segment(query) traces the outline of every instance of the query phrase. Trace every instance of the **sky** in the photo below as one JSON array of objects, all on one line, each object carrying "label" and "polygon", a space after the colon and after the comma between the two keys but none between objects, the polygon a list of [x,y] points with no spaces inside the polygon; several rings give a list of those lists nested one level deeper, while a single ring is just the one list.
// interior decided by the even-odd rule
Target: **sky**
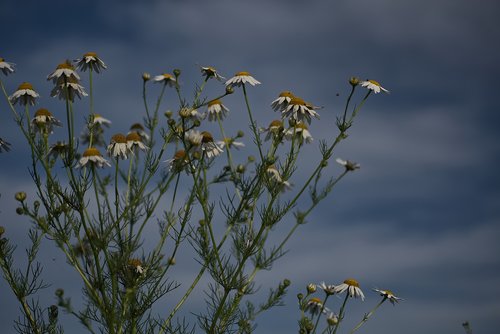
[{"label": "sky", "polygon": [[[500,158],[499,106],[500,72],[500,26],[497,22],[500,5],[497,1],[439,0],[404,1],[398,0],[377,0],[135,1],[44,2],[4,0],[0,11],[1,57],[16,64],[16,73],[2,80],[10,93],[23,81],[30,81],[41,96],[40,105],[63,117],[63,103],[50,97],[51,83],[45,80],[60,62],[81,57],[85,52],[96,51],[109,67],[94,82],[96,111],[113,121],[112,130],[123,131],[142,118],[141,73],[159,74],[182,68],[181,83],[187,95],[200,80],[199,65],[215,66],[226,78],[240,71],[248,71],[263,84],[248,90],[258,124],[264,126],[276,116],[269,105],[282,90],[289,90],[321,107],[321,121],[310,126],[314,141],[305,153],[297,184],[308,171],[308,161],[319,154],[318,142],[336,135],[335,117],[340,114],[349,90],[348,79],[352,76],[379,81],[391,93],[371,96],[335,156],[360,162],[361,169],[347,176],[290,241],[287,255],[256,279],[264,292],[286,277],[293,281],[285,306],[271,311],[258,322],[257,333],[297,331],[298,312],[295,295],[309,283],[337,284],[350,277],[356,277],[368,298],[363,302],[353,300],[351,325],[380,300],[371,288],[391,289],[405,300],[396,306],[383,305],[359,333],[460,333],[462,321],[470,321],[474,333],[496,333],[500,324],[500,180],[497,169]],[[12,152],[0,154],[0,221],[12,240],[24,246],[29,222],[15,214],[14,192],[30,189],[28,149],[4,100],[0,100],[0,137],[12,144]],[[40,301],[51,304],[53,290],[78,278],[65,267],[65,260],[44,243],[40,256],[47,261],[46,280],[52,284]],[[4,282],[0,280],[0,332],[10,334],[19,309]],[[230,121],[237,128],[246,122],[241,91],[224,100],[230,109]],[[179,266],[179,281],[190,280],[190,266]],[[203,300],[197,296],[189,306],[195,311]],[[78,297],[77,283],[66,288]],[[23,247],[19,247],[17,255],[22,264]],[[88,101],[83,100],[80,108],[87,111]],[[183,254],[187,264],[192,254]],[[152,85],[152,95],[160,90]],[[81,330],[75,322],[74,332]]]}]

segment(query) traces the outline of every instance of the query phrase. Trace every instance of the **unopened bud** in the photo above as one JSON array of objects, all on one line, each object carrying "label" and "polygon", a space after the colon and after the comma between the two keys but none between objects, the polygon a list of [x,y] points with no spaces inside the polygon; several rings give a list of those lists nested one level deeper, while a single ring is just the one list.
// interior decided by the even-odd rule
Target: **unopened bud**
[{"label": "unopened bud", "polygon": [[27,196],[25,192],[17,192],[15,195],[15,199],[20,202],[26,201],[25,200]]},{"label": "unopened bud", "polygon": [[150,80],[151,76],[149,73],[145,72],[142,74],[142,78],[144,82],[146,82]]},{"label": "unopened bud", "polygon": [[311,294],[316,292],[316,288],[317,289],[315,284],[311,283],[309,284],[308,284],[307,288],[307,292]]},{"label": "unopened bud", "polygon": [[226,85],[226,94],[233,94],[234,92],[234,87],[233,89],[232,85],[228,85],[227,87]]},{"label": "unopened bud", "polygon": [[240,129],[237,133],[237,136],[235,137],[240,138],[244,137],[244,132],[241,130]]},{"label": "unopened bud", "polygon": [[255,161],[255,157],[253,156],[249,156],[248,159],[249,162],[254,162]]},{"label": "unopened bud", "polygon": [[172,117],[173,113],[173,112],[169,110],[164,113],[164,114],[166,118],[170,119]]},{"label": "unopened bud", "polygon": [[239,164],[236,169],[237,172],[241,174],[245,172],[245,168],[246,169],[244,165],[240,164]]},{"label": "unopened bud", "polygon": [[58,297],[62,297],[64,294],[64,290],[60,288],[55,291],[55,295]]},{"label": "unopened bud", "polygon": [[176,78],[178,78],[181,74],[181,70],[179,69],[174,69],[173,72]]},{"label": "unopened bud", "polygon": [[300,302],[303,298],[304,297],[302,293],[298,293],[297,296],[297,297]]},{"label": "unopened bud", "polygon": [[353,87],[358,85],[360,82],[359,78],[355,77],[351,77],[349,80],[349,82]]},{"label": "unopened bud", "polygon": [[283,286],[288,287],[291,283],[292,282],[288,279],[284,279],[283,284]]},{"label": "unopened bud", "polygon": [[24,209],[22,207],[18,207],[17,209],[16,207],[16,213],[19,215],[23,215],[24,213]]},{"label": "unopened bud", "polygon": [[0,226],[0,238],[5,232],[5,228],[2,226]]}]

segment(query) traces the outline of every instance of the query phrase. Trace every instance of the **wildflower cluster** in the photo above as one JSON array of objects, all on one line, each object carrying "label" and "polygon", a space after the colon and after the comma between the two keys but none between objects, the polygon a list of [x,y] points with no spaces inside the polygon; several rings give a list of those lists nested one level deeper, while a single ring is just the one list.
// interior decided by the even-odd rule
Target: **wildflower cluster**
[{"label": "wildflower cluster", "polygon": [[[352,89],[343,114],[337,119],[339,133],[322,141],[312,174],[304,180],[296,175],[304,145],[313,143],[310,127],[315,127],[321,108],[288,91],[282,92],[270,105],[269,114],[280,113],[261,124],[254,117],[247,89],[257,89],[261,83],[248,72],[240,71],[227,80],[213,66],[200,66],[201,84],[196,84],[192,100],[187,99],[179,82],[182,72],[178,69],[156,75],[145,73],[141,76],[144,107],[142,122],[135,119],[124,129],[116,129],[111,116],[95,113],[93,83],[96,74],[102,74],[108,65],[94,52],[89,52],[74,61],[65,60],[46,78],[52,85],[50,95],[62,101],[59,108],[34,107],[41,97],[29,82],[22,82],[10,96],[0,80],[6,101],[30,149],[34,189],[14,195],[19,204],[15,212],[31,221],[27,268],[20,270],[13,256],[15,248],[4,227],[0,228],[0,267],[8,284],[21,306],[22,317],[18,325],[19,332],[61,333],[58,310],[63,309],[90,332],[129,333],[184,333],[202,331],[213,334],[230,332],[251,333],[260,314],[282,304],[292,281],[281,278],[263,303],[255,303],[256,283],[261,270],[270,270],[275,261],[284,255],[287,242],[317,205],[329,195],[338,181],[361,166],[357,163],[337,158],[340,167],[326,169],[337,145],[347,137],[346,132],[361,107],[371,93],[388,92],[375,81],[349,80]],[[364,300],[364,295],[355,279],[336,285],[319,284],[325,298],[313,296],[319,288],[315,285],[308,286],[306,296],[299,298],[301,329],[315,330],[322,315],[326,314],[329,332],[335,332],[343,319],[347,296]],[[49,287],[42,282],[43,266],[35,261],[41,242],[53,242],[79,278],[83,293],[81,309],[77,310],[62,288],[55,290],[57,305],[43,306],[35,301],[40,290]],[[242,93],[250,130],[249,135],[226,124],[238,110],[224,99],[233,93]],[[194,315],[194,321],[184,319],[180,311],[195,291],[206,295],[206,309]],[[171,308],[158,310],[153,306],[176,288],[183,291]],[[196,267],[191,281],[175,281],[172,274],[179,264],[183,269]],[[344,293],[346,298],[339,313],[332,312],[326,303],[329,296]],[[177,256],[183,245],[192,246],[197,258],[194,263],[182,263]],[[10,80],[15,72],[14,65],[0,57],[0,72]],[[350,103],[357,85],[367,89],[365,97],[352,109]],[[383,299],[395,304],[399,299],[391,291],[376,289]],[[209,84],[218,85],[220,93],[207,97],[203,87]],[[88,97],[88,112],[76,112],[74,106]],[[0,138],[0,152],[8,152],[12,145]],[[284,235],[275,235],[275,227],[280,224],[289,231]],[[151,104],[149,95],[153,89],[157,91],[156,103]],[[151,235],[150,228],[156,223],[157,234]],[[335,174],[324,182],[324,174]],[[66,138],[56,141],[54,133]]]}]

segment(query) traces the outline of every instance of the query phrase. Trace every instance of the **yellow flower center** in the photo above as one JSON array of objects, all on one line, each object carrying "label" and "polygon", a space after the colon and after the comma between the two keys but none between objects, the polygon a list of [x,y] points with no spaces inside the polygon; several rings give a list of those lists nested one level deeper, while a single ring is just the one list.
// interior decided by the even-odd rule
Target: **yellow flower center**
[{"label": "yellow flower center", "polygon": [[143,128],[142,124],[138,123],[134,123],[130,128],[132,130],[140,131],[144,131],[144,126]]},{"label": "yellow flower center", "polygon": [[186,157],[186,153],[185,150],[180,150],[176,152],[175,152],[174,156],[174,160],[180,160],[185,158]]},{"label": "yellow flower center", "polygon": [[129,133],[126,137],[126,141],[128,142],[129,141],[138,142],[142,142],[141,138],[138,133],[134,131],[134,132]]},{"label": "yellow flower center", "polygon": [[224,137],[226,138],[223,138],[224,143],[228,145],[231,145],[233,143],[233,139],[228,137]]},{"label": "yellow flower center", "polygon": [[213,142],[213,137],[210,132],[206,131],[204,131],[201,133],[202,137],[202,142],[205,143]]},{"label": "yellow flower center", "polygon": [[97,156],[101,156],[101,154],[97,148],[91,147],[87,149],[86,149],[83,154],[84,157]]},{"label": "yellow flower center", "polygon": [[243,72],[239,72],[234,75],[236,76],[251,76],[251,75],[250,73],[246,71],[241,71]]},{"label": "yellow flower center", "polygon": [[214,105],[218,105],[222,104],[220,100],[219,99],[215,99],[215,100],[209,102],[208,105],[209,107]]},{"label": "yellow flower center", "polygon": [[384,295],[389,297],[390,296],[394,296],[394,293],[390,290],[381,290],[380,292]]},{"label": "yellow flower center", "polygon": [[173,79],[173,76],[171,74],[165,73],[163,74],[162,74],[164,78],[169,80]]},{"label": "yellow flower center", "polygon": [[314,297],[310,299],[309,302],[310,303],[312,303],[322,305],[322,300],[320,298]]},{"label": "yellow flower center", "polygon": [[298,122],[300,123],[296,123],[295,127],[299,129],[305,130],[309,130],[308,129],[307,125],[302,122]]},{"label": "yellow flower center", "polygon": [[35,112],[35,117],[42,116],[51,117],[52,115],[47,109],[43,108],[39,109]]},{"label": "yellow flower center", "polygon": [[369,82],[377,86],[381,87],[380,83],[374,80],[368,80]]},{"label": "yellow flower center", "polygon": [[126,136],[122,134],[118,133],[120,134],[117,134],[113,135],[111,139],[111,143],[126,143],[127,141]]},{"label": "yellow flower center", "polygon": [[57,68],[58,69],[69,69],[74,70],[74,67],[73,66],[69,60],[66,60],[65,62],[58,65]]},{"label": "yellow flower center", "polygon": [[142,262],[138,259],[134,259],[136,258],[132,259],[129,259],[128,264],[131,266],[135,267],[142,266]]},{"label": "yellow flower center", "polygon": [[26,90],[24,89],[30,90],[34,90],[32,85],[31,84],[27,82],[23,82],[23,83],[19,85],[18,90]]},{"label": "yellow flower center", "polygon": [[84,54],[84,57],[92,57],[97,58],[97,54],[94,52],[88,52]]},{"label": "yellow flower center", "polygon": [[359,288],[359,284],[356,280],[351,278],[352,279],[347,279],[343,282],[346,284],[350,286],[353,286]]},{"label": "yellow flower center", "polygon": [[297,105],[303,105],[305,106],[306,104],[304,100],[298,97],[293,96],[292,98],[291,96],[291,99],[290,104]]},{"label": "yellow flower center", "polygon": [[278,120],[274,120],[270,123],[269,127],[271,128],[272,127],[282,127],[283,125],[282,121]]},{"label": "yellow flower center", "polygon": [[5,59],[0,57],[0,62],[4,62],[5,60]]},{"label": "yellow flower center", "polygon": [[287,97],[292,98],[295,96],[289,91],[284,91],[280,93],[279,96],[280,97]]}]

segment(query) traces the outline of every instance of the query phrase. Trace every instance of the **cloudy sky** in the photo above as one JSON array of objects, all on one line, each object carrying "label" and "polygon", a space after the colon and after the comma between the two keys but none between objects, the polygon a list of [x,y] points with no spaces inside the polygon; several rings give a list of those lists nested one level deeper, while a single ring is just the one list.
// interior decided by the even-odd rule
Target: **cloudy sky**
[{"label": "cloudy sky", "polygon": [[[258,278],[264,292],[285,276],[293,281],[286,307],[272,311],[259,322],[258,333],[296,331],[297,308],[295,296],[308,282],[337,284],[349,277],[357,277],[368,298],[352,306],[353,323],[378,302],[378,296],[368,290],[375,287],[391,289],[406,300],[397,306],[384,305],[359,333],[461,333],[461,322],[469,320],[475,333],[496,333],[500,325],[500,183],[497,167],[500,160],[499,123],[500,27],[497,21],[500,5],[497,1],[439,0],[389,0],[125,1],[86,1],[76,5],[66,1],[4,1],[0,13],[1,57],[16,64],[16,74],[2,79],[10,93],[23,81],[30,81],[41,95],[41,104],[63,119],[63,103],[50,98],[51,85],[45,78],[62,60],[78,58],[87,51],[96,51],[109,67],[95,82],[97,112],[114,121],[111,129],[121,132],[142,118],[141,73],[159,74],[179,67],[183,71],[181,83],[187,94],[200,79],[198,64],[215,66],[226,78],[246,69],[263,83],[248,92],[260,126],[276,117],[268,105],[281,91],[290,90],[321,107],[321,122],[313,123],[311,131],[315,139],[303,162],[318,154],[318,140],[331,138],[336,133],[334,123],[349,91],[348,78],[352,75],[377,80],[392,93],[371,96],[336,156],[358,161],[363,168],[345,178],[291,241],[287,256]],[[16,128],[5,101],[0,101],[0,137],[12,143],[12,151],[0,154],[0,222],[9,232],[9,237],[24,245],[27,222],[15,215],[13,193],[30,188],[27,147]],[[0,332],[10,333],[18,313],[11,293],[0,281]],[[47,295],[52,295],[54,289],[76,277],[69,273],[54,275],[52,269],[64,268],[64,260],[47,247],[41,257],[50,262],[46,280],[54,283]],[[240,91],[226,100],[236,127],[246,121]],[[181,277],[189,277],[189,268],[179,267]],[[87,110],[86,100],[80,109]]]}]

